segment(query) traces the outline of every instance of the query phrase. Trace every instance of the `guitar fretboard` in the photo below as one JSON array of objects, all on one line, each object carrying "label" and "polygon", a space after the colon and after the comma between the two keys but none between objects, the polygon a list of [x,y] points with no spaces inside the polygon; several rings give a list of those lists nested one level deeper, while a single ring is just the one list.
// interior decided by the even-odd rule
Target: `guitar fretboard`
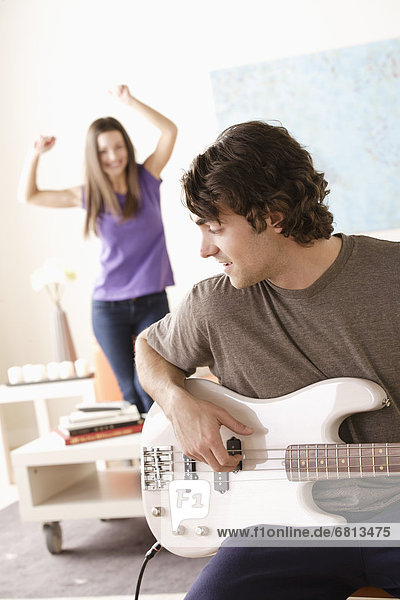
[{"label": "guitar fretboard", "polygon": [[285,453],[285,468],[288,479],[292,481],[311,481],[323,479],[337,479],[400,475],[400,443],[370,443],[366,444],[308,444],[288,446]]}]

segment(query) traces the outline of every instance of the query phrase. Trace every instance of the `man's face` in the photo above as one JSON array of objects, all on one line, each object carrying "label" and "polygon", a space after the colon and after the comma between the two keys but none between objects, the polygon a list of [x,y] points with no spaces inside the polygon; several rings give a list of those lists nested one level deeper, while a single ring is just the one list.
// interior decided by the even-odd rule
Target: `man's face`
[{"label": "man's face", "polygon": [[204,258],[213,257],[222,265],[223,270],[230,279],[232,285],[238,289],[243,289],[266,279],[273,280],[279,273],[282,267],[283,259],[283,235],[277,235],[282,229],[273,227],[270,217],[266,218],[267,228],[258,234],[246,219],[246,218],[227,209],[219,214],[220,221],[206,221],[193,215],[193,220],[200,228],[202,235],[200,254]]}]

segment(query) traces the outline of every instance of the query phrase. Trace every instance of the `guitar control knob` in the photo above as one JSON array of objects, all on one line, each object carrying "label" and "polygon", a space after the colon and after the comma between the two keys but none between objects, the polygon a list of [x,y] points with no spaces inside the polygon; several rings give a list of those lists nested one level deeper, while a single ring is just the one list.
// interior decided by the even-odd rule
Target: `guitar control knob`
[{"label": "guitar control knob", "polygon": [[179,525],[176,531],[171,532],[175,535],[183,535],[185,532],[185,528],[186,527]]},{"label": "guitar control knob", "polygon": [[208,535],[209,531],[209,529],[205,526],[197,526],[195,529],[195,531],[196,535],[203,536],[204,536]]},{"label": "guitar control knob", "polygon": [[163,512],[163,511],[162,507],[157,506],[153,506],[155,507],[152,507],[151,512],[154,517],[158,517],[162,516]]}]

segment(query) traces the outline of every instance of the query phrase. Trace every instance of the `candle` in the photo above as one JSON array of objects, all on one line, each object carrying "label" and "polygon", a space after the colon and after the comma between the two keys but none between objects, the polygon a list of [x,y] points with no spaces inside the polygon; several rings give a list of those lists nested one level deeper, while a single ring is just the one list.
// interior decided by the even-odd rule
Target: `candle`
[{"label": "candle", "polygon": [[25,383],[30,383],[33,381],[34,373],[34,367],[33,365],[29,363],[22,366],[22,371],[23,379]]},{"label": "candle", "polygon": [[43,381],[46,377],[46,369],[44,364],[36,364],[32,365],[32,381],[35,382]]},{"label": "candle", "polygon": [[59,364],[60,379],[66,379],[74,377],[75,373],[74,368],[72,361],[64,361]]},{"label": "candle", "polygon": [[50,380],[55,380],[60,379],[59,363],[53,361],[46,364],[47,378]]},{"label": "candle", "polygon": [[78,359],[74,362],[76,374],[79,377],[85,377],[89,375],[89,367],[88,360],[84,359]]},{"label": "candle", "polygon": [[22,368],[19,366],[13,366],[8,369],[7,374],[8,372],[8,379],[9,383],[14,385],[23,382],[23,375]]}]

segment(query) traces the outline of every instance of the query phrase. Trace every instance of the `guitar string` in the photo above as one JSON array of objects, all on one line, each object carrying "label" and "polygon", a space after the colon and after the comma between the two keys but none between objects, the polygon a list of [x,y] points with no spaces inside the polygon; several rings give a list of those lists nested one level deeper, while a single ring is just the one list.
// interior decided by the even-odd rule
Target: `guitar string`
[{"label": "guitar string", "polygon": [[[284,454],[280,456],[269,456],[247,457],[248,451],[247,451],[241,455],[243,460],[252,461],[256,461],[263,458],[266,461],[282,460],[295,461],[300,460],[312,463],[313,461],[322,459],[327,460],[333,463],[339,462],[345,460],[351,465],[351,460],[353,459],[359,461],[359,459],[375,459],[379,458],[388,459],[400,458],[400,454],[382,455],[351,454],[350,456],[330,456],[322,453],[316,456],[307,456],[307,457],[295,454],[288,455]],[[176,464],[183,463],[191,463],[202,462],[197,459],[188,458],[187,460],[180,460],[174,459]],[[390,460],[391,466],[400,466],[400,463],[395,463]],[[265,452],[268,454],[269,451],[258,450],[258,452]]]},{"label": "guitar string", "polygon": [[[333,451],[336,453],[336,445],[326,444],[322,443],[318,445],[312,444],[303,445],[306,447],[299,448],[294,445],[285,447],[275,448],[252,448],[244,449],[245,453],[254,452],[281,452],[294,454],[297,459],[297,452],[305,452],[316,451],[322,454],[326,454],[327,451]],[[362,450],[358,453],[352,452],[349,457],[352,458],[357,458],[362,457],[369,458],[376,457],[377,453],[383,456],[394,457],[400,457],[400,454],[394,454],[390,448],[388,453],[384,445],[384,443],[382,448],[375,443],[374,448],[367,448],[370,450],[374,449],[374,452],[370,454],[365,454]],[[342,450],[347,452],[347,449],[358,449],[358,444],[349,445],[339,444],[337,447],[338,451]],[[161,451],[169,454],[183,454],[181,450],[165,450],[161,448]],[[400,443],[393,448],[400,451]],[[384,454],[379,453],[379,450],[385,450]],[[328,458],[337,458],[335,453],[335,457],[328,456]],[[235,450],[233,451],[241,453]],[[343,458],[340,455],[339,458]]]},{"label": "guitar string", "polygon": [[[355,479],[361,479],[361,477],[355,473],[351,473],[344,477],[337,476],[336,472],[328,475],[325,471],[313,473],[309,473],[309,477],[304,471],[300,473],[301,477],[298,477],[295,472],[290,479],[286,474],[285,470],[273,470],[269,470],[278,473],[282,473],[282,476],[268,477],[267,481],[286,481],[290,483],[295,482],[314,482],[320,480],[332,480]],[[261,481],[262,482],[266,481],[260,477],[249,477],[238,479],[233,478],[237,474],[235,473],[229,472],[233,477],[228,479],[229,483],[237,483],[235,484]],[[182,473],[174,473],[174,480],[184,479],[186,481],[190,481],[190,478],[185,479],[183,470]],[[210,470],[197,472],[200,475],[205,477],[209,476],[211,479],[211,476],[214,472]],[[380,473],[370,473],[368,474],[364,474],[364,477],[379,478]],[[265,472],[264,468],[259,470],[254,470],[257,472]],[[247,474],[253,471],[240,471]],[[387,474],[385,471],[382,476]],[[313,475],[317,475],[314,478]]]},{"label": "guitar string", "polygon": [[[370,455],[361,454],[352,454],[346,457],[349,461],[342,465],[338,464],[338,460],[344,460],[344,456],[340,456],[331,457],[326,454],[326,445],[320,444],[317,449],[315,444],[311,445],[307,445],[309,450],[319,450],[321,453],[314,456],[308,456],[306,459],[308,465],[304,465],[308,470],[311,468],[313,472],[311,475],[318,475],[320,478],[326,475],[325,479],[338,479],[337,474],[325,471],[326,467],[336,466],[344,471],[339,471],[340,474],[347,473],[349,478],[354,477],[360,473],[365,477],[369,475],[376,476],[388,474],[386,470],[383,470],[383,466],[374,464],[370,465],[365,465],[363,469],[359,464],[355,465],[351,465],[351,459],[355,459],[359,463],[358,459],[367,458],[379,458],[374,454]],[[286,449],[282,448],[247,449],[242,456],[242,460],[248,463],[262,460],[261,464],[275,461],[279,461],[284,465],[286,460],[296,462],[303,459],[305,458],[298,455],[298,448],[293,452],[288,452],[289,456],[287,456]],[[302,471],[297,465],[292,465],[283,469],[272,468],[240,469],[245,472],[257,471],[258,472],[278,471],[285,472],[290,471],[294,474],[304,475],[306,471]],[[174,465],[205,465],[206,463],[188,457],[186,460],[174,460]],[[253,452],[259,452],[267,454],[271,452],[280,452],[282,456],[276,456],[262,457],[251,458],[246,455]],[[400,457],[400,454],[384,454],[380,458],[389,458]],[[323,459],[329,463],[313,466],[312,462]],[[400,468],[400,463],[393,463],[391,459],[390,469]],[[196,472],[201,473],[214,473],[212,469],[201,469]],[[168,454],[178,454],[184,456],[181,451],[167,450]],[[345,451],[350,445],[338,445]],[[352,468],[357,467],[355,471],[348,472],[348,467]],[[374,450],[380,450],[379,446],[375,445]],[[395,470],[389,474],[397,474]],[[371,466],[371,471],[366,468]]]},{"label": "guitar string", "polygon": [[[244,483],[255,482],[259,481],[265,483],[265,481],[287,481],[288,483],[305,482],[303,483],[310,482],[322,481],[352,479],[363,479],[358,476],[354,475],[350,475],[349,477],[338,477],[332,474],[332,476],[324,477],[324,473],[320,473],[318,478],[308,477],[310,478],[305,477],[299,478],[295,476],[291,479],[285,476],[277,477],[268,477],[267,480],[260,478],[253,478],[233,479],[229,479],[229,483],[233,483],[237,484]],[[185,479],[182,472],[182,480],[186,481],[190,481],[190,479]],[[181,478],[177,477],[173,480],[178,480]],[[371,473],[371,478],[375,477]],[[363,476],[368,478],[368,475]]]},{"label": "guitar string", "polygon": [[[360,477],[360,471],[352,471],[348,472],[347,469],[341,472],[334,471],[328,472],[323,470],[301,471],[295,471],[289,472],[285,469],[255,469],[225,472],[234,477],[236,474],[241,473],[249,474],[254,473],[264,473],[266,472],[278,474],[282,473],[284,476],[276,477],[268,477],[268,481],[309,481],[326,480],[357,479],[370,477],[375,478],[383,477],[388,474],[386,470],[382,471],[363,471]],[[177,480],[180,475],[183,479],[187,475],[197,475],[206,477],[216,473],[210,469],[202,469],[197,471],[188,473],[184,471],[174,471],[173,474]],[[252,478],[247,477],[239,479],[229,479],[230,482],[241,483],[246,483],[250,481],[264,481],[260,478],[256,477]],[[389,474],[395,476],[400,474],[399,472]]]},{"label": "guitar string", "polygon": [[[386,473],[386,467],[379,465],[384,469],[383,471],[378,468],[372,468],[372,465],[368,465],[372,469],[365,468],[361,469],[357,466],[353,465],[349,465],[351,469],[355,469],[351,473],[363,472],[363,475],[369,472],[374,473]],[[309,468],[321,473],[326,470],[326,465],[315,465],[313,468],[309,463]],[[257,471],[276,471],[280,469],[274,468],[267,468],[249,469],[239,469],[247,472],[252,470]],[[293,466],[292,468],[283,469],[281,470],[296,472],[305,473],[306,471]],[[213,472],[212,469],[202,469],[192,472]],[[348,465],[338,466],[344,470],[341,472],[347,472],[348,468]],[[389,468],[398,467],[400,472],[400,462],[390,466]],[[206,464],[198,461],[197,465],[198,464]],[[183,463],[177,463],[180,464],[185,464]]]},{"label": "guitar string", "polygon": [[[300,477],[307,473],[306,466],[310,472],[311,478],[305,478],[312,481],[312,475],[317,475],[323,479],[341,479],[344,477],[338,477],[337,469],[333,471],[326,472],[326,467],[336,466],[339,470],[339,475],[347,474],[347,478],[355,478],[360,474],[364,477],[375,477],[380,475],[383,476],[388,474],[386,469],[381,465],[366,465],[362,469],[358,464],[353,466],[350,462],[342,465],[338,464],[336,460],[332,458],[333,464],[317,464],[313,465],[314,460],[322,459],[324,457],[320,456],[312,460],[308,460],[308,465],[300,465],[305,467],[304,471],[296,465],[292,465],[282,469],[265,467],[252,469],[241,469],[238,471],[247,472],[277,472],[292,473],[294,478],[297,473]],[[193,459],[189,459],[185,461],[174,460],[174,465],[186,465],[190,464],[201,465],[207,464]],[[279,460],[284,465],[284,458],[282,457],[272,457],[265,460],[261,464]],[[190,473],[213,473],[213,469],[201,468],[196,471]],[[259,458],[249,459],[244,454],[242,460],[248,463],[252,462],[256,462]],[[400,463],[390,463],[390,469],[400,468]],[[392,470],[390,474],[396,475],[400,473]],[[356,470],[348,472],[349,467]],[[355,455],[350,458],[360,458]],[[297,461],[297,457],[291,460]]]},{"label": "guitar string", "polygon": [[[344,470],[338,470],[326,471],[326,465],[314,466],[309,465],[308,470],[304,470],[293,467],[292,469],[288,468],[272,468],[264,467],[252,469],[241,469],[237,471],[227,471],[227,473],[232,473],[241,472],[248,473],[255,472],[259,473],[263,472],[288,473],[294,477],[308,475],[304,480],[314,480],[316,475],[321,479],[335,479],[369,477],[367,476],[375,477],[388,475],[386,467],[382,467],[383,470],[376,469],[364,469],[356,468],[352,471],[348,471],[348,465],[338,466]],[[216,473],[211,469],[202,467],[194,471],[187,472],[182,469],[182,474],[199,474]],[[400,475],[400,462],[390,467],[398,467],[399,471],[391,471],[389,475]],[[198,460],[197,465],[206,465]],[[349,468],[354,468],[351,464]],[[177,474],[176,470],[173,474]],[[346,477],[342,476],[346,473]],[[180,464],[184,464],[182,461]],[[169,471],[163,471],[166,473]]]}]

